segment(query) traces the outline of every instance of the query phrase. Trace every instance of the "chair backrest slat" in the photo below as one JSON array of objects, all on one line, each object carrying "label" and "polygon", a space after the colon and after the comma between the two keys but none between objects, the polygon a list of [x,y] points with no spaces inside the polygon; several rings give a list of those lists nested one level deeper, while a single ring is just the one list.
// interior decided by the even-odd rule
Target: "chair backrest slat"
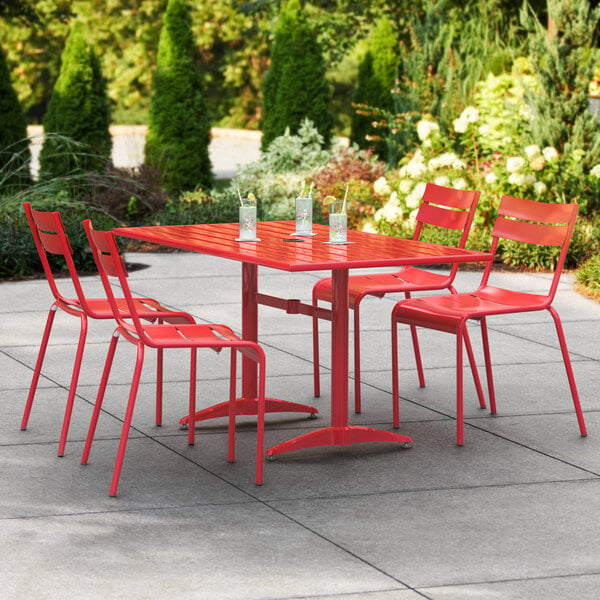
[{"label": "chair backrest slat", "polygon": [[453,210],[429,203],[424,200],[419,209],[416,219],[421,222],[448,229],[461,230],[465,227],[469,215],[468,211],[462,210]]},{"label": "chair backrest slat", "polygon": [[73,305],[73,300],[66,298],[60,291],[56,283],[48,258],[47,253],[56,255],[63,256],[79,304],[87,313],[87,304],[72,256],[72,250],[60,213],[53,211],[38,211],[33,209],[30,203],[26,202],[23,206],[43,269],[52,293],[56,300]]},{"label": "chair backrest slat", "polygon": [[568,225],[552,225],[511,220],[500,216],[496,219],[493,230],[493,235],[502,238],[524,243],[528,243],[540,245],[562,246],[569,231]]},{"label": "chair backrest slat", "polygon": [[[126,268],[113,232],[109,231],[100,231],[94,230],[89,219],[83,223],[98,270],[110,305],[114,316],[119,325],[138,336],[147,342],[136,304],[127,281],[128,275]],[[119,281],[120,292],[125,300],[127,308],[126,312],[120,309],[116,299],[110,277]],[[131,319],[133,325],[129,323],[126,319]]]}]

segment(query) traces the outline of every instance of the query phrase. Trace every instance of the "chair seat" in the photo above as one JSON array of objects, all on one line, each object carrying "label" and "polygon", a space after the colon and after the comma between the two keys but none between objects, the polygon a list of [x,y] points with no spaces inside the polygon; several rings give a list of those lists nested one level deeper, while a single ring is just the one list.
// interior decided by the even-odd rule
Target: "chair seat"
[{"label": "chair seat", "polygon": [[[445,273],[437,273],[411,267],[406,267],[397,273],[380,273],[349,276],[349,290],[350,306],[353,307],[356,301],[367,295],[382,297],[387,293],[410,292],[414,291],[444,289],[449,285],[449,276]],[[331,278],[323,278],[314,287],[315,299],[331,302],[332,298],[332,287]]]},{"label": "chair seat", "polygon": [[543,310],[548,306],[548,296],[518,292],[490,286],[486,286],[474,293],[464,293],[435,296],[411,299],[399,302],[394,309],[394,321],[453,333],[457,332],[462,322],[466,319],[519,312]]}]

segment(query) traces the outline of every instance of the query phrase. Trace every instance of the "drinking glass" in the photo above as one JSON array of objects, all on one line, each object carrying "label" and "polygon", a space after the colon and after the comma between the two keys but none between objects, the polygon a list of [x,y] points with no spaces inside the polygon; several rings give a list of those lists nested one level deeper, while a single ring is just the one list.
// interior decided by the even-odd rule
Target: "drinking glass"
[{"label": "drinking glass", "polygon": [[239,240],[256,240],[257,227],[256,210],[256,198],[241,198],[241,204],[239,208]]},{"label": "drinking glass", "polygon": [[336,201],[329,204],[329,243],[347,243],[347,215],[346,202],[340,201]]},{"label": "drinking glass", "polygon": [[308,196],[309,197],[297,195],[295,201],[295,217],[296,227],[295,234],[301,236],[307,236],[312,235],[312,214],[313,208],[312,201],[312,197]]}]

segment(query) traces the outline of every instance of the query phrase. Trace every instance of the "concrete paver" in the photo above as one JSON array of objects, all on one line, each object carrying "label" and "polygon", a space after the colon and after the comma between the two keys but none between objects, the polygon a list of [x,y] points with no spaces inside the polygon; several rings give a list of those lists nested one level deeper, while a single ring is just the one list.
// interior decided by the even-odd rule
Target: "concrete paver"
[{"label": "concrete paver", "polygon": [[[7,549],[0,564],[3,596],[11,599],[46,598],[190,598],[280,600],[305,598],[461,600],[465,598],[544,599],[595,598],[600,580],[600,533],[597,517],[600,499],[600,463],[597,438],[600,410],[597,387],[600,305],[574,293],[572,275],[563,276],[556,305],[563,319],[589,432],[588,438],[580,438],[551,320],[544,315],[523,315],[489,324],[499,415],[478,408],[467,371],[465,379],[465,447],[455,446],[454,351],[451,335],[422,332],[427,388],[419,389],[411,349],[405,344],[401,368],[401,430],[415,440],[408,451],[386,443],[296,451],[265,463],[265,486],[253,485],[255,429],[252,417],[239,418],[236,463],[226,462],[226,422],[222,418],[197,425],[197,444],[190,448],[177,420],[187,411],[188,353],[166,353],[164,427],[154,426],[155,353],[148,351],[117,499],[107,497],[134,360],[133,346],[121,342],[88,466],[78,464],[113,324],[91,322],[66,456],[55,457],[78,332],[77,320],[57,319],[28,431],[20,431],[19,424],[50,298],[45,281],[0,283],[0,544]],[[267,394],[315,405],[321,413],[316,421],[297,414],[268,415],[267,447],[329,420],[329,325],[322,325],[322,398],[312,398],[311,320],[261,307],[259,336],[267,355]],[[147,266],[131,273],[131,288],[203,319],[240,327],[240,266],[233,262],[183,253],[129,254],[127,260]],[[392,298],[363,304],[363,414],[350,413],[350,422],[391,430],[391,384],[388,324]],[[198,407],[227,398],[228,357],[200,352]],[[268,293],[307,300],[319,274],[287,274],[261,268],[258,285]],[[546,275],[502,273],[501,279],[533,292],[548,280]],[[460,272],[456,288],[467,290],[477,285],[478,272]],[[89,277],[85,283],[99,291],[98,278]],[[480,351],[477,327],[473,328],[473,342]]]}]

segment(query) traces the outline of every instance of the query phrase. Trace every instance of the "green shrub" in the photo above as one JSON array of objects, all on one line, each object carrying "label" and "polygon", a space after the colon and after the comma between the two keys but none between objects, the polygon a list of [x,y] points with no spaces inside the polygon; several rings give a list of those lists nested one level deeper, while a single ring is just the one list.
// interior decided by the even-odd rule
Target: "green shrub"
[{"label": "green shrub", "polygon": [[292,135],[288,131],[274,140],[258,161],[240,167],[229,188],[220,193],[218,197],[224,197],[237,206],[237,189],[244,195],[250,192],[254,193],[258,200],[258,218],[266,220],[275,220],[290,219],[294,217],[294,198],[300,191],[304,182],[310,179],[315,171],[329,160],[332,155],[331,151],[322,149],[323,138],[320,133],[309,120],[304,120],[296,134]]},{"label": "green shrub", "polygon": [[596,254],[579,266],[576,275],[577,284],[582,288],[584,292],[595,296],[596,297],[600,296],[600,255]]},{"label": "green shrub", "polygon": [[169,199],[161,210],[152,217],[153,224],[166,225],[200,224],[234,222],[238,221],[239,217],[237,197],[228,192],[214,192],[211,197],[201,190],[191,192],[187,192],[177,199]]},{"label": "green shrub", "polygon": [[275,138],[283,135],[287,128],[293,133],[297,132],[303,120],[307,118],[313,122],[323,139],[323,148],[330,145],[333,120],[329,112],[330,94],[329,85],[325,77],[325,66],[316,33],[302,11],[298,0],[289,0],[281,9],[279,24],[275,32],[271,55],[271,66],[263,80],[263,133],[261,145],[264,152]]},{"label": "green shrub", "polygon": [[93,48],[86,41],[82,24],[76,21],[73,25],[63,52],[60,74],[54,88],[47,112],[43,121],[45,133],[66,136],[81,145],[80,151],[75,155],[64,148],[60,137],[50,135],[45,137],[40,156],[40,177],[44,179],[63,176],[75,172],[102,170],[111,157],[112,139],[109,131],[110,119],[110,111],[105,81],[102,76],[100,63]]},{"label": "green shrub", "polygon": [[0,171],[10,174],[10,178],[0,178],[0,189],[6,190],[10,186],[23,186],[29,184],[31,180],[29,167],[31,158],[26,128],[26,121],[15,91],[12,86],[4,52],[0,46]]},{"label": "green shrub", "polygon": [[[348,189],[347,199],[348,203],[348,227],[354,229],[361,228],[363,222],[371,218],[387,199],[385,181],[379,186],[374,183],[383,178],[385,167],[383,162],[378,161],[372,150],[360,150],[355,146],[337,149],[333,156],[326,165],[316,171],[313,177],[314,186],[316,191],[315,198],[318,203],[318,211],[324,221],[327,217],[327,208],[321,203],[326,196],[333,196],[339,199],[344,198]],[[313,215],[317,214],[317,210],[313,210]]]},{"label": "green shrub", "polygon": [[169,193],[174,195],[200,187],[209,188],[212,183],[212,168],[209,156],[210,130],[210,119],[205,105],[203,80],[194,63],[195,46],[189,6],[185,0],[169,0],[160,37],[156,70],[154,74],[149,126],[145,147],[145,160],[148,165],[160,171],[162,186]]},{"label": "green shrub", "polygon": [[[42,267],[22,205],[13,202],[5,205],[0,213],[0,278],[6,278],[30,276],[42,273]],[[32,202],[33,207],[39,210],[60,211],[73,252],[73,259],[78,270],[95,272],[96,268],[82,224],[83,219],[90,218],[97,229],[112,229],[118,225],[117,221],[103,212],[93,208],[86,204],[68,199],[68,195],[63,193],[62,197],[49,198]],[[59,272],[64,269],[64,260],[50,254],[50,263],[54,271]]]}]

